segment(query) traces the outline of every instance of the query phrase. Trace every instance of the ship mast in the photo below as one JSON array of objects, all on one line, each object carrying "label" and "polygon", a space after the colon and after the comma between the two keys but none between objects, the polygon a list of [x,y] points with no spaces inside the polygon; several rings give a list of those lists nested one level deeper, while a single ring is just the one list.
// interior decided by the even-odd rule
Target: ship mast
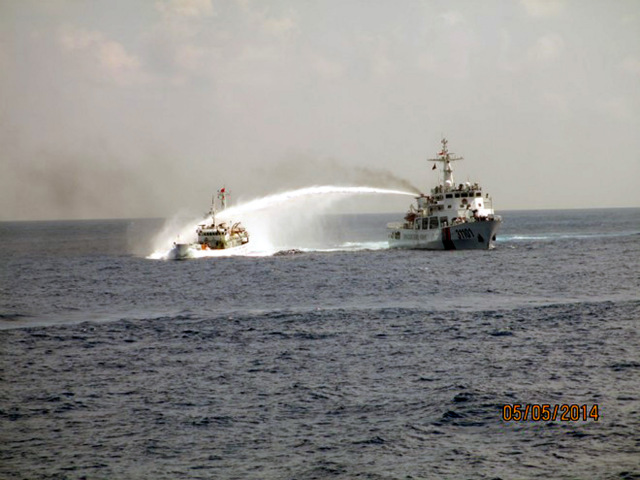
[{"label": "ship mast", "polygon": [[228,192],[226,192],[226,188],[224,187],[218,191],[218,198],[220,199],[221,203],[221,209],[224,210],[226,209],[226,203]]},{"label": "ship mast", "polygon": [[[221,210],[226,210],[228,192],[227,192],[225,187],[224,187],[217,191],[217,197],[220,201],[221,206]],[[215,213],[216,215],[215,203],[216,195],[212,195],[212,200],[210,209],[209,214],[211,217],[212,224],[215,225]]]},{"label": "ship mast", "polygon": [[211,217],[211,224],[214,225],[215,225],[215,212],[216,214],[215,207],[215,195],[212,195],[212,200],[210,209],[209,214]]},{"label": "ship mast", "polygon": [[438,162],[442,162],[442,186],[444,191],[448,191],[454,187],[453,169],[450,162],[454,161],[463,160],[464,157],[458,156],[448,151],[448,140],[443,137],[441,141],[442,145],[442,149],[438,154],[438,158],[429,159],[429,161]]}]

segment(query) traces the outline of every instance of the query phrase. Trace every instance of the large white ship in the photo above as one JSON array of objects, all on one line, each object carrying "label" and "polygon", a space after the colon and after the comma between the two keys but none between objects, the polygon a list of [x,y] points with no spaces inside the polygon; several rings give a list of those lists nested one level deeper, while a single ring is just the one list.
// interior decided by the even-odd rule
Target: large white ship
[{"label": "large white ship", "polygon": [[502,221],[500,216],[495,215],[491,198],[488,193],[484,193],[479,184],[467,182],[456,185],[453,176],[452,162],[462,160],[464,157],[457,157],[448,151],[448,141],[443,137],[441,150],[436,158],[428,160],[434,162],[433,170],[439,162],[442,166],[442,175],[440,183],[432,189],[430,195],[422,194],[416,198],[417,206],[411,205],[402,223],[391,223],[387,225],[389,232],[389,247],[396,248],[442,250],[465,249],[488,249],[493,248],[497,233]]}]

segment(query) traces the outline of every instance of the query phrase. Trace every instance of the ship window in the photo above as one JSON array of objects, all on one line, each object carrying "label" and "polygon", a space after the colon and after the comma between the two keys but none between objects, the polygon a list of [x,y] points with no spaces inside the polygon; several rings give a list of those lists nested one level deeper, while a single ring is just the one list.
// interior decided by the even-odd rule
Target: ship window
[{"label": "ship window", "polygon": [[447,199],[453,198],[453,195],[449,193],[450,194],[446,194],[446,198],[449,198]]},{"label": "ship window", "polygon": [[426,230],[428,227],[428,220],[427,218],[423,218],[422,221],[422,229]]},{"label": "ship window", "polygon": [[440,224],[443,228],[444,227],[448,225],[448,218],[446,217],[440,217]]},{"label": "ship window", "polygon": [[429,217],[429,228],[434,229],[438,228],[438,217],[434,217],[436,216],[432,217]]},{"label": "ship window", "polygon": [[450,209],[451,207],[452,209],[452,205],[451,205],[446,206]]},{"label": "ship window", "polygon": [[482,197],[482,193],[480,192],[476,192],[476,197]]},{"label": "ship window", "polygon": [[459,193],[455,193],[455,198],[460,198],[460,194]]},{"label": "ship window", "polygon": [[468,194],[466,193],[462,193],[459,195],[463,198],[467,198],[468,196]]}]

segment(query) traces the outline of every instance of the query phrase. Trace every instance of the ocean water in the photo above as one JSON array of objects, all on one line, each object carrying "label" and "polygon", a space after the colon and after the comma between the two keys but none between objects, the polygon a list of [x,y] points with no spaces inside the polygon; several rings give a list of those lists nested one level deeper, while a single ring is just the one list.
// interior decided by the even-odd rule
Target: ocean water
[{"label": "ocean water", "polygon": [[[478,478],[639,479],[640,469],[640,208],[572,211],[508,211],[494,251],[393,251],[385,248],[385,224],[400,215],[333,215],[316,221],[324,233],[320,241],[290,239],[288,247],[269,255],[204,258],[177,262],[150,259],[153,235],[164,228],[162,220],[120,220],[0,223],[0,479],[389,479]],[[597,405],[598,419],[504,421],[503,405]]]}]

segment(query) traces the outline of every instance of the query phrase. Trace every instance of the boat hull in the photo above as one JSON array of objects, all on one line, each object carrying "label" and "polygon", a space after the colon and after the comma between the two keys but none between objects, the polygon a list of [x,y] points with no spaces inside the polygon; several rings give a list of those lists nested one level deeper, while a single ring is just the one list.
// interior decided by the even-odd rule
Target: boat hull
[{"label": "boat hull", "polygon": [[177,260],[181,260],[191,258],[193,258],[193,250],[191,244],[174,244],[173,248],[168,252],[170,253],[166,256],[170,259]]},{"label": "boat hull", "polygon": [[389,248],[440,250],[475,250],[490,249],[494,247],[495,237],[501,224],[500,219],[482,221],[466,222],[441,228],[428,230],[397,228],[390,229],[389,236]]}]

